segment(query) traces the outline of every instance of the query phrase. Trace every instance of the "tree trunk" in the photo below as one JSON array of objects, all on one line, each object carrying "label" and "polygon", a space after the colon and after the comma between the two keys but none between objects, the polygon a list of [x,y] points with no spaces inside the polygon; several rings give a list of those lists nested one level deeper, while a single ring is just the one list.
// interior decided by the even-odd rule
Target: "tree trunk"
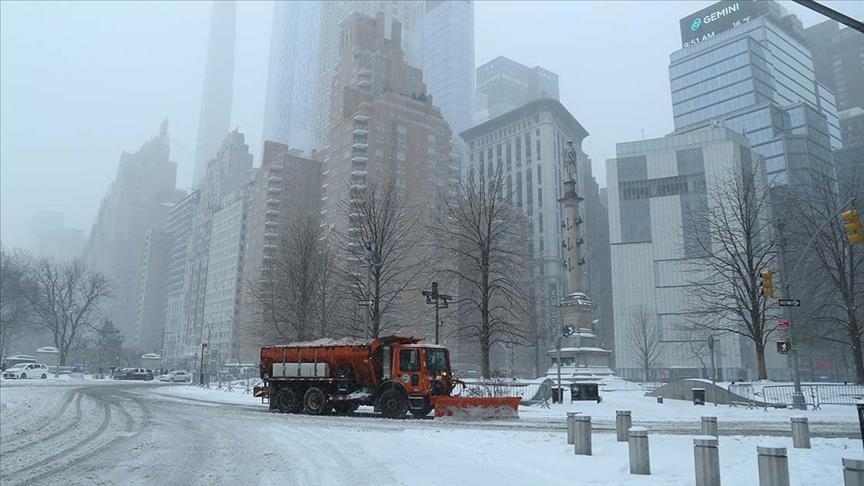
[{"label": "tree trunk", "polygon": [[767,380],[767,371],[765,359],[765,349],[764,345],[756,344],[756,359],[758,378],[760,380]]},{"label": "tree trunk", "polygon": [[862,356],[861,341],[859,335],[857,323],[852,323],[849,328],[851,350],[854,362],[856,373],[856,382],[859,384],[864,384],[864,360],[863,362],[864,356]]}]

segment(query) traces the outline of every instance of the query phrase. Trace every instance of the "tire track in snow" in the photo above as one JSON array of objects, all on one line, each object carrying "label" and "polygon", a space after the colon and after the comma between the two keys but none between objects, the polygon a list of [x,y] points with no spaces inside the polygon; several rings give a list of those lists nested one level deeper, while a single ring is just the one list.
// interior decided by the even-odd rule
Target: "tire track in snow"
[{"label": "tire track in snow", "polygon": [[[35,431],[27,433],[21,440],[29,441],[21,445],[10,449],[8,443],[2,444],[8,447],[5,449],[0,448],[0,453],[5,455],[12,454],[25,450],[37,445],[44,446],[46,442],[50,441],[56,437],[64,435],[80,425],[82,416],[81,403],[82,397],[81,393],[73,392],[74,400],[69,400],[63,407],[60,412],[47,421]],[[48,426],[59,422],[68,405],[73,401],[75,402],[75,414],[74,419],[58,429],[46,435],[38,436],[37,434]],[[16,441],[12,443],[13,446],[20,441]]]},{"label": "tire track in snow", "polygon": [[64,395],[63,403],[59,410],[50,418],[46,420],[40,420],[40,424],[33,430],[22,429],[22,422],[25,426],[28,421],[39,418],[40,412],[46,407],[54,403],[50,401],[42,401],[40,407],[35,410],[30,410],[30,413],[25,414],[18,420],[14,419],[18,417],[18,413],[9,417],[4,417],[4,425],[3,430],[13,430],[5,434],[0,434],[0,443],[7,443],[11,440],[14,441],[16,436],[27,435],[38,432],[58,419],[63,415],[75,396],[79,392],[76,390],[67,390]]}]

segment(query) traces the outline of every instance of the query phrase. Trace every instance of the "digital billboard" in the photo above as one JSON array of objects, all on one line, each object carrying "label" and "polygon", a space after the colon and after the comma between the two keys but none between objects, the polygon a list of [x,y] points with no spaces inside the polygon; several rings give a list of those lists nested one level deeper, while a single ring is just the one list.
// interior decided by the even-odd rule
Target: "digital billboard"
[{"label": "digital billboard", "polygon": [[732,29],[757,17],[760,11],[753,0],[724,0],[680,20],[682,47],[688,47],[710,38],[719,33]]}]

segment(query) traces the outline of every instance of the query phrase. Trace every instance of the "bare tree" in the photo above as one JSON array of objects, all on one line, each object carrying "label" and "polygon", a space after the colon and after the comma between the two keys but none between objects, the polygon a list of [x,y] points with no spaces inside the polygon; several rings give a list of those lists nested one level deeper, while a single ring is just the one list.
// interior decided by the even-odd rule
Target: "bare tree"
[{"label": "bare tree", "polygon": [[386,318],[388,314],[396,310],[402,295],[405,291],[418,290],[417,279],[426,268],[421,257],[422,229],[419,224],[422,212],[408,206],[406,193],[398,187],[395,180],[391,178],[381,183],[369,180],[364,187],[352,186],[348,189],[349,199],[339,206],[347,222],[347,230],[338,234],[338,247],[348,258],[343,274],[354,302],[369,300],[372,304],[363,311],[369,313],[369,335],[374,338],[395,329],[396,323]]},{"label": "bare tree", "polygon": [[690,270],[695,277],[691,282],[691,325],[695,328],[722,334],[735,334],[754,342],[758,379],[767,379],[765,352],[769,337],[776,329],[776,325],[770,325],[766,317],[771,309],[759,286],[760,272],[772,269],[776,251],[770,212],[770,199],[766,184],[758,168],[734,169],[714,186],[708,189],[707,206],[692,212],[690,219],[693,227],[682,228],[687,242],[697,249],[701,257],[690,260]]},{"label": "bare tree", "polygon": [[644,377],[644,381],[648,382],[650,378],[650,369],[655,364],[660,352],[660,336],[656,324],[652,322],[652,315],[645,306],[638,306],[632,313],[631,330],[633,337],[633,350],[643,371]]},{"label": "bare tree", "polygon": [[110,287],[107,279],[100,274],[88,270],[79,262],[58,263],[50,259],[39,259],[27,272],[22,294],[30,305],[38,322],[52,333],[55,347],[59,350],[59,366],[65,366],[68,353],[74,348],[85,328],[93,322],[103,301],[110,296]]},{"label": "bare tree", "polygon": [[460,292],[456,302],[463,317],[459,325],[460,335],[478,342],[481,353],[481,375],[490,378],[490,350],[497,344],[520,345],[528,336],[522,324],[526,319],[527,300],[524,284],[527,280],[527,261],[525,223],[510,203],[504,188],[502,172],[498,172],[489,178],[471,176],[457,187],[455,194],[445,193],[441,195],[443,213],[433,226],[439,251],[451,257],[445,260],[442,272],[459,283]]},{"label": "bare tree", "polygon": [[342,273],[336,253],[330,245],[324,240],[319,240],[319,246],[316,257],[318,265],[316,276],[315,303],[313,311],[314,317],[317,324],[317,334],[323,337],[339,334],[347,330],[343,324],[346,300],[344,296],[346,292],[346,288],[341,279]]},{"label": "bare tree", "polygon": [[18,337],[29,323],[29,317],[32,312],[29,304],[22,294],[24,280],[29,263],[29,259],[24,253],[0,248],[0,355],[5,355],[8,347],[14,339]]},{"label": "bare tree", "polygon": [[801,268],[793,269],[791,277],[798,283],[806,285],[807,304],[810,325],[801,328],[801,336],[847,345],[852,353],[857,383],[864,383],[864,355],[861,348],[864,331],[864,252],[849,244],[839,214],[850,207],[851,197],[856,196],[858,201],[864,201],[864,176],[854,173],[841,182],[846,190],[841,196],[836,192],[834,178],[812,174],[810,184],[795,194],[794,224],[789,232],[797,242],[796,246],[803,255]]},{"label": "bare tree", "polygon": [[244,330],[247,335],[252,334],[263,342],[294,340],[305,340],[320,336],[320,325],[315,325],[322,265],[321,259],[323,243],[319,226],[313,218],[299,218],[290,222],[281,232],[278,250],[262,267],[258,280],[252,283],[249,292],[257,319],[251,329]]}]

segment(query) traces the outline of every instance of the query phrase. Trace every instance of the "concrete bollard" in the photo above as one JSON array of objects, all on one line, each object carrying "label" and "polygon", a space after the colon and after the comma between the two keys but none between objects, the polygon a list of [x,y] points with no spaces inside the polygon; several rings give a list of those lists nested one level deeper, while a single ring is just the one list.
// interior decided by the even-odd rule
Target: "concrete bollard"
[{"label": "concrete bollard", "polygon": [[718,438],[709,436],[693,438],[694,448],[695,472],[696,486],[721,486],[720,475],[719,459]]},{"label": "concrete bollard", "polygon": [[787,451],[787,448],[777,447],[767,447],[757,446],[757,453],[759,477],[759,486],[790,486]]},{"label": "concrete bollard", "polygon": [[616,413],[616,426],[617,442],[628,442],[628,429],[632,426],[631,411],[627,410],[618,410]]},{"label": "concrete bollard", "polygon": [[702,416],[701,419],[701,431],[702,435],[712,436],[717,437],[719,436],[718,431],[717,417],[711,416]]},{"label": "concrete bollard", "polygon": [[630,473],[637,474],[650,475],[650,460],[649,451],[648,430],[643,427],[631,427],[628,432],[629,438],[629,451]]},{"label": "concrete bollard", "polygon": [[567,443],[570,445],[574,444],[575,417],[579,416],[581,414],[578,412],[567,412]]},{"label": "concrete bollard", "polygon": [[574,423],[574,453],[577,455],[592,455],[591,444],[592,446],[591,435],[591,417],[589,416],[578,415],[573,417]]},{"label": "concrete bollard", "polygon": [[864,486],[864,460],[860,459],[844,458],[842,460],[844,476],[844,486]]},{"label": "concrete bollard", "polygon": [[793,448],[811,448],[810,439],[808,419],[805,417],[792,417],[791,421],[793,444]]}]

